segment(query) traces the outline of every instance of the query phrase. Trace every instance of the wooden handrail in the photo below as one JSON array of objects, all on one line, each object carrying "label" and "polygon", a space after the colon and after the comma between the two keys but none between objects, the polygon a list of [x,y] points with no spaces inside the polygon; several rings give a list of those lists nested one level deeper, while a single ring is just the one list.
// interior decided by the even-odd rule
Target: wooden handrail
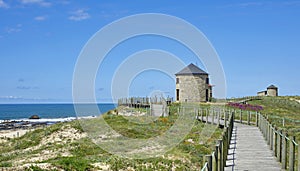
[{"label": "wooden handrail", "polygon": [[[240,122],[240,123],[253,125],[258,127],[262,133],[269,147],[273,152],[277,159],[281,164],[282,169],[287,169],[290,171],[300,171],[300,149],[299,145],[300,143],[296,141],[294,136],[289,136],[286,132],[282,130],[276,129],[275,125],[269,122],[267,118],[258,112],[252,112],[244,111],[236,112],[235,110],[231,111],[232,114],[236,113],[240,114],[236,118],[232,115],[228,118],[225,110],[221,110],[220,114],[217,115],[218,117],[216,122],[219,123],[223,115],[224,123],[224,131],[222,135],[222,139],[218,142],[216,148],[219,148],[219,150],[222,155],[218,156],[217,160],[213,160],[212,167],[210,170],[209,167],[203,167],[202,169],[206,168],[208,170],[223,171],[226,164],[227,157],[229,145],[233,127],[233,122]],[[198,116],[198,119],[209,123],[208,117],[204,111],[204,113],[200,112]],[[248,117],[242,117],[245,113]],[[214,125],[213,119],[210,123]],[[220,160],[219,164],[214,162]],[[255,114],[255,118],[253,117]],[[254,122],[250,122],[254,120]],[[216,149],[214,152],[218,150]]]},{"label": "wooden handrail", "polygon": [[[227,116],[228,111],[223,111],[224,117],[224,130],[222,134],[222,139],[218,140],[215,149],[211,155],[206,155],[204,159],[204,163],[202,168],[201,171],[224,171],[224,167],[226,166],[226,162],[231,138],[234,125],[234,112],[230,111],[232,112]],[[216,123],[214,121],[214,119],[211,119],[211,124],[221,124],[220,123],[222,113],[220,112],[221,113],[215,112],[218,113]],[[199,118],[203,120],[203,114],[201,111],[201,118],[198,114],[198,120]],[[210,117],[206,117],[205,123],[209,123],[208,118]],[[206,112],[207,116],[209,112],[207,109]],[[214,113],[214,111],[211,112]]]},{"label": "wooden handrail", "polygon": [[[265,117],[261,114],[259,114],[259,128],[263,134],[263,135],[268,142],[268,145],[270,145],[270,149],[274,152],[274,154],[277,158],[277,160],[281,163],[282,169],[287,169],[290,171],[300,171],[300,152],[299,141],[297,144],[294,136],[289,137],[285,131],[279,130],[268,121],[266,117]],[[297,163],[297,167],[295,166],[296,150],[296,146],[298,149]]]}]

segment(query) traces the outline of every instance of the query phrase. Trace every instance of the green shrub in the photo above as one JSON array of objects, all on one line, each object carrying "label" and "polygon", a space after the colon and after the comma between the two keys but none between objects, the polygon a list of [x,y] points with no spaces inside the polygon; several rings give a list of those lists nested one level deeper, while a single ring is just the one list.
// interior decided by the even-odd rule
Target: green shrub
[{"label": "green shrub", "polygon": [[44,170],[37,166],[30,165],[32,166],[25,168],[25,171],[44,171]]},{"label": "green shrub", "polygon": [[0,167],[12,167],[12,163],[10,162],[1,162],[0,165]]},{"label": "green shrub", "polygon": [[51,161],[53,165],[54,165],[67,171],[81,171],[90,170],[92,167],[86,159],[82,157],[60,157]]}]

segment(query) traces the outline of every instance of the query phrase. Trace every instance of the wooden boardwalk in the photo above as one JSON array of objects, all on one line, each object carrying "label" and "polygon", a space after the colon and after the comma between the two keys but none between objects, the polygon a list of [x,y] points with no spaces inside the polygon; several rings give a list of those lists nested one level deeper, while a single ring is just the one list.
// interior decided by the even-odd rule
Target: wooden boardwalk
[{"label": "wooden boardwalk", "polygon": [[228,159],[226,163],[225,171],[281,171],[281,166],[279,162],[277,162],[276,158],[271,150],[263,136],[258,127],[238,123],[234,123],[234,128],[231,141],[230,148],[228,154]]}]

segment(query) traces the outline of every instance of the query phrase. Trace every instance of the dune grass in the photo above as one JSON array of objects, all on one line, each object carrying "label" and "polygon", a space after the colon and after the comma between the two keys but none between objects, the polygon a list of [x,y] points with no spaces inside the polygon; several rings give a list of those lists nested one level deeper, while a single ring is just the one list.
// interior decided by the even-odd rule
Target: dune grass
[{"label": "dune grass", "polygon": [[[47,127],[37,129],[27,133],[23,136],[5,141],[0,144],[0,168],[15,170],[17,169],[24,170],[102,170],[170,170],[173,168],[176,170],[198,170],[202,165],[203,156],[211,153],[214,148],[215,142],[221,135],[223,129],[216,128],[212,134],[207,138],[205,142],[200,143],[202,132],[206,125],[196,120],[191,130],[184,140],[172,149],[168,151],[163,155],[154,158],[138,159],[123,158],[110,154],[97,145],[87,136],[83,136],[85,133],[80,124],[77,120],[71,122],[55,124]],[[112,114],[115,112],[109,112],[102,116],[109,125],[116,131],[124,136],[137,139],[145,139],[161,135],[172,126],[178,117],[177,112],[177,108],[180,104],[173,104],[170,108],[170,116],[157,118],[154,122],[140,124],[128,121],[135,118],[125,117]],[[78,135],[81,138],[64,137],[63,130],[76,130],[74,134]],[[90,123],[96,122],[96,119],[90,119]],[[43,167],[43,164],[47,164],[47,167]],[[140,117],[141,121],[146,118]]]},{"label": "dune grass", "polygon": [[[280,129],[288,133],[289,136],[296,136],[296,140],[300,141],[300,96],[287,96],[271,97],[267,96],[265,97],[260,97],[260,99],[257,99],[249,101],[246,103],[253,105],[258,105],[263,107],[263,110],[259,112],[268,118],[269,121],[278,129]],[[230,99],[230,101],[241,101],[247,99],[247,96],[246,98]],[[249,111],[242,111],[243,113],[243,120],[246,120],[247,115],[245,114]],[[236,119],[239,119],[239,112],[241,111],[237,111]],[[255,117],[252,117],[251,120],[253,122],[255,121]]]},{"label": "dune grass", "polygon": [[280,96],[278,97],[264,97],[260,100],[258,100],[250,101],[249,104],[261,105],[264,109],[260,112],[269,118],[267,119],[279,129],[281,129],[285,131],[290,135],[294,135],[299,142],[300,140],[300,97],[298,96]]}]

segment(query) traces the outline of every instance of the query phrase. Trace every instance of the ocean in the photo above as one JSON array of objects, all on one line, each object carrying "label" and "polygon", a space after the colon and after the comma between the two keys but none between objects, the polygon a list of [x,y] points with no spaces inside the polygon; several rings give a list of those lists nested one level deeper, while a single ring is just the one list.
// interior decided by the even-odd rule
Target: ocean
[{"label": "ocean", "polygon": [[[48,120],[62,120],[70,118],[76,118],[76,113],[73,104],[0,104],[0,120],[27,120],[30,116],[34,115],[38,115],[41,119]],[[86,113],[82,114],[80,114],[80,117],[85,117],[98,116],[101,114],[113,109],[118,105],[114,104],[97,104],[99,109],[102,113],[94,113],[90,111],[89,112],[89,107],[93,104],[78,104],[82,107],[86,108]]]}]

